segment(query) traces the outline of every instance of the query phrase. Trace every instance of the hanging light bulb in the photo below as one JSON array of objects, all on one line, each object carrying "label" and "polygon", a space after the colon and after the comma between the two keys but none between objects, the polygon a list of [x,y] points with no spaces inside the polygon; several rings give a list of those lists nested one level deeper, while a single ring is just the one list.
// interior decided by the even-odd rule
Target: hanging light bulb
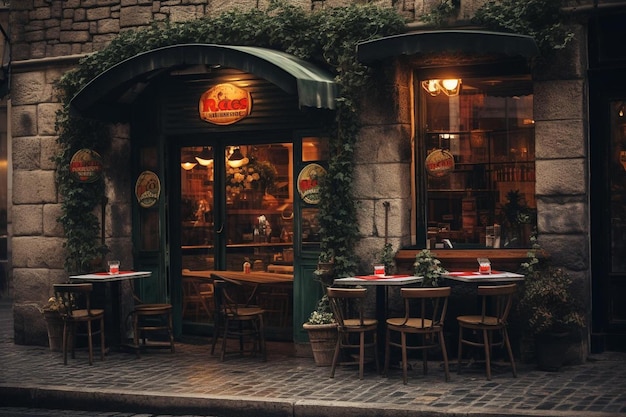
[{"label": "hanging light bulb", "polygon": [[203,147],[202,151],[201,152],[198,156],[195,156],[195,158],[199,164],[203,166],[207,166],[211,164],[212,163],[214,158],[212,148],[207,147]]},{"label": "hanging light bulb", "polygon": [[229,166],[234,168],[238,168],[246,164],[247,162],[247,158],[245,158],[241,151],[239,147],[235,147],[232,153],[229,157],[228,160],[228,164]]}]

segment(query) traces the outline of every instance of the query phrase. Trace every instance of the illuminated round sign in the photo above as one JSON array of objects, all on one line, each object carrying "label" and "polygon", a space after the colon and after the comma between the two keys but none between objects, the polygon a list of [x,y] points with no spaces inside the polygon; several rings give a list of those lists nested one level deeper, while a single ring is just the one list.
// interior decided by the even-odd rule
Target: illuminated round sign
[{"label": "illuminated round sign", "polygon": [[143,171],[139,176],[136,182],[135,193],[140,206],[144,208],[149,208],[155,205],[158,201],[160,195],[161,185],[158,177],[153,171]]},{"label": "illuminated round sign", "polygon": [[88,149],[81,149],[74,154],[70,162],[70,172],[79,182],[88,183],[94,182],[99,179],[102,174],[103,166],[101,156],[95,151]]},{"label": "illuminated round sign", "polygon": [[428,154],[425,161],[425,167],[428,174],[434,177],[442,177],[448,174],[454,170],[455,166],[454,157],[448,150],[440,149],[435,149]]},{"label": "illuminated round sign", "polygon": [[303,201],[309,204],[318,204],[321,198],[319,181],[326,174],[326,170],[321,165],[312,163],[306,166],[302,169],[298,176],[297,183],[297,189]]},{"label": "illuminated round sign", "polygon": [[202,120],[218,125],[227,125],[232,124],[246,117],[251,113],[252,103],[252,98],[248,91],[231,84],[219,84],[214,86],[202,94],[199,103],[199,114]]}]

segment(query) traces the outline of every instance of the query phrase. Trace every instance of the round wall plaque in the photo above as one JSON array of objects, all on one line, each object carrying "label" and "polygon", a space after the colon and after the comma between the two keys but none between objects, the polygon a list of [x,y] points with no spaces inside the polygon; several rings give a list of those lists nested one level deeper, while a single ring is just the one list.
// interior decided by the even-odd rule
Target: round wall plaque
[{"label": "round wall plaque", "polygon": [[161,187],[158,175],[151,171],[143,171],[139,176],[136,182],[135,193],[140,206],[144,208],[149,208],[155,205],[158,201],[160,194]]},{"label": "round wall plaque", "polygon": [[102,175],[103,166],[101,156],[96,152],[89,149],[81,149],[72,156],[70,163],[70,172],[78,182],[89,183],[97,181]]},{"label": "round wall plaque", "polygon": [[321,198],[319,180],[326,174],[326,170],[321,165],[313,163],[306,166],[302,169],[298,176],[297,183],[297,189],[303,201],[309,204],[318,204]]},{"label": "round wall plaque", "polygon": [[455,166],[454,157],[448,150],[440,149],[435,149],[429,153],[425,160],[425,167],[428,174],[434,177],[442,177],[448,174],[454,170]]}]

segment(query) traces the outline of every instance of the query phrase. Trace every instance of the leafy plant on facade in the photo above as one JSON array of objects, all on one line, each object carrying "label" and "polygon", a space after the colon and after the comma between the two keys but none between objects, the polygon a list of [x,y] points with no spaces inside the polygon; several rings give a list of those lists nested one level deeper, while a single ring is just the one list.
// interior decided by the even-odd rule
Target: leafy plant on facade
[{"label": "leafy plant on facade", "polygon": [[329,129],[330,151],[327,174],[322,182],[322,203],[318,206],[322,238],[322,251],[333,251],[337,276],[347,276],[355,271],[354,246],[358,236],[355,201],[352,197],[354,148],[359,128],[357,103],[368,77],[368,69],[356,60],[356,42],[401,33],[405,27],[404,19],[393,9],[367,5],[355,5],[339,8],[328,8],[310,13],[283,0],[272,0],[267,10],[246,10],[234,9],[220,14],[182,23],[158,22],[145,29],[124,31],[105,48],[83,59],[75,70],[67,72],[58,83],[63,108],[58,114],[58,124],[60,151],[55,158],[59,188],[64,201],[71,200],[64,204],[61,219],[67,238],[66,246],[68,253],[66,268],[76,270],[86,269],[88,264],[106,249],[98,241],[98,218],[93,213],[104,197],[104,183],[81,184],[74,181],[68,171],[69,161],[74,152],[84,147],[100,151],[106,151],[109,141],[105,125],[69,114],[69,101],[83,86],[97,75],[116,64],[139,53],[165,46],[188,43],[232,44],[261,46],[281,50],[325,67],[334,73],[340,89],[334,123]]},{"label": "leafy plant on facade", "polygon": [[415,275],[423,277],[422,286],[427,287],[436,287],[438,286],[441,275],[447,273],[447,270],[441,266],[441,261],[435,257],[437,256],[428,249],[422,249],[416,256],[414,264],[413,263]]},{"label": "leafy plant on facade", "polygon": [[438,27],[445,26],[447,19],[453,17],[457,12],[460,5],[460,0],[441,0],[439,4],[433,7],[433,8],[430,12],[423,15],[418,19],[424,22],[432,24]]},{"label": "leafy plant on facade", "polygon": [[490,0],[476,11],[473,21],[490,29],[522,34],[532,36],[540,49],[546,54],[555,49],[563,49],[573,39],[574,34],[566,28],[563,22],[567,19],[562,9],[565,4],[565,0]]},{"label": "leafy plant on facade", "polygon": [[537,254],[539,248],[537,244],[528,254],[528,260],[520,265],[525,276],[520,299],[520,310],[523,322],[527,324],[529,331],[536,335],[547,333],[566,333],[582,329],[585,325],[584,305],[576,294],[571,277],[562,268],[555,268],[541,264]]}]

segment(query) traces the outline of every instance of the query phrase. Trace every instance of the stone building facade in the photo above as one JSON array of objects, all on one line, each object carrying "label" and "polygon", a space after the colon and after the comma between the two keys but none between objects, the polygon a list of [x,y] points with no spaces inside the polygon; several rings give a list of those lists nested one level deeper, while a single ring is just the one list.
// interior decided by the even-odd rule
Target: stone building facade
[{"label": "stone building facade", "polygon": [[[61,213],[52,158],[56,151],[55,113],[60,107],[54,84],[64,72],[74,67],[82,57],[107,46],[119,33],[163,21],[182,22],[234,8],[266,8],[267,0],[210,1],[201,0],[21,0],[10,3],[10,23],[12,48],[10,106],[10,130],[12,178],[12,219],[10,283],[14,305],[15,341],[21,344],[41,344],[46,342],[45,326],[38,309],[50,295],[52,284],[67,279],[64,263],[63,232],[57,220]],[[592,262],[590,157],[589,98],[588,16],[592,13],[610,9],[622,11],[626,6],[613,1],[579,2],[569,10],[575,38],[565,49],[535,63],[533,69],[537,227],[542,248],[550,254],[553,264],[567,269],[586,290],[590,317],[593,280]],[[413,214],[416,209],[412,192],[413,153],[415,142],[410,66],[401,58],[393,59],[377,71],[379,89],[363,97],[362,127],[356,155],[355,194],[359,201],[359,227],[362,237],[358,247],[363,269],[373,260],[386,239],[397,249],[416,245]],[[106,239],[126,266],[132,263],[130,207],[132,197],[129,192],[130,174],[121,169],[106,178],[108,200]],[[395,8],[408,19],[411,30],[430,30],[418,18],[440,2],[432,0],[397,1],[381,0],[373,3]],[[103,155],[106,163],[121,168],[128,164],[130,133],[126,125],[112,125],[113,139],[111,155]],[[484,1],[461,0],[458,11],[448,28],[466,27],[473,13]],[[362,2],[344,0],[297,0],[297,4],[307,10]]]}]

